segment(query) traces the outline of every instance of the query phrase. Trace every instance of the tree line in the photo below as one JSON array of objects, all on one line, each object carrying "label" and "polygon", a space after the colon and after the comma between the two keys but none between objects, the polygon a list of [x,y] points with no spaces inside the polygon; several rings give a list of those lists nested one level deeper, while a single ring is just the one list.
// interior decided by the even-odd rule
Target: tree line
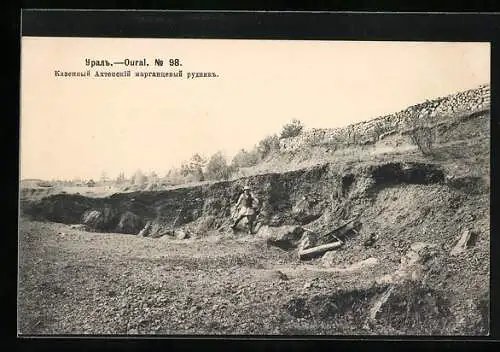
[{"label": "tree line", "polygon": [[282,128],[280,134],[274,134],[266,136],[250,149],[240,149],[230,161],[220,150],[207,158],[199,153],[195,153],[190,159],[185,161],[178,168],[173,168],[161,177],[154,171],[146,173],[139,169],[132,175],[128,177],[122,172],[114,179],[110,178],[103,172],[100,179],[61,181],[58,182],[67,185],[88,185],[97,186],[108,185],[128,187],[133,186],[143,189],[148,188],[152,189],[159,188],[163,186],[170,186],[193,182],[198,182],[214,180],[227,180],[236,174],[243,168],[251,167],[260,163],[266,159],[279,149],[279,140],[284,138],[295,137],[302,133],[304,126],[302,122],[298,119],[294,119],[289,123],[285,124]]}]

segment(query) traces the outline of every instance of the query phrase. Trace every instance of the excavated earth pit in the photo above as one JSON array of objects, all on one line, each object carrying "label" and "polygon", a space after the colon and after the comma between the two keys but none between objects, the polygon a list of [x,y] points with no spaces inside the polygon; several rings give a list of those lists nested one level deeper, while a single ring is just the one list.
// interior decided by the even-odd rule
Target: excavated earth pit
[{"label": "excavated earth pit", "polygon": [[[72,225],[81,224],[95,235],[106,233],[137,235],[149,224],[147,235],[153,242],[165,240],[192,246],[199,241],[215,239],[211,245],[216,246],[244,237],[229,230],[232,208],[245,184],[250,184],[262,205],[257,234],[249,239],[256,246],[252,251],[253,261],[234,251],[234,258],[204,260],[202,251],[196,271],[219,265],[218,269],[257,270],[260,276],[266,270],[280,270],[276,277],[266,278],[288,289],[283,297],[276,296],[273,305],[280,313],[272,312],[281,327],[279,333],[288,334],[372,334],[452,334],[466,331],[471,334],[488,334],[489,274],[483,263],[489,262],[489,223],[487,186],[481,178],[451,178],[435,163],[401,163],[361,165],[338,170],[332,163],[280,174],[265,174],[238,180],[165,191],[124,193],[102,198],[90,198],[77,195],[61,194],[22,204],[23,216],[33,221],[45,221]],[[296,253],[305,234],[315,234],[314,242],[319,245],[330,242],[329,232],[354,219],[356,226],[342,234],[343,246],[304,263],[297,258]],[[415,243],[429,243],[439,249],[439,260],[428,263],[424,259],[407,279],[393,281],[405,257]],[[459,257],[450,257],[449,253],[464,230],[470,230],[474,233]],[[193,260],[177,258],[177,266],[193,265]],[[233,331],[252,333],[248,324]],[[181,231],[185,240],[177,240],[172,236]],[[315,278],[324,277],[323,286],[315,284]],[[265,257],[271,253],[275,261]]]}]

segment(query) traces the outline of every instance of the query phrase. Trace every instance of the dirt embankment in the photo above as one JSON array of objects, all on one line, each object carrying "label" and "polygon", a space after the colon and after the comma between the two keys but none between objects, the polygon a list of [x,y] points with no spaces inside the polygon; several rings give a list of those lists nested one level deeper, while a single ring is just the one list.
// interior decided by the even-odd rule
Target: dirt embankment
[{"label": "dirt embankment", "polygon": [[444,172],[435,164],[413,163],[388,163],[381,165],[363,166],[336,171],[334,164],[326,164],[306,169],[279,174],[271,174],[259,175],[243,179],[200,186],[155,192],[138,192],[114,195],[102,198],[92,198],[79,195],[59,194],[46,197],[39,201],[24,203],[22,209],[24,214],[36,220],[46,220],[68,224],[86,223],[90,229],[95,231],[137,234],[148,221],[159,223],[165,226],[185,227],[195,234],[201,235],[205,232],[213,230],[225,231],[229,223],[233,207],[245,183],[250,184],[262,205],[259,220],[261,225],[268,225],[272,227],[287,225],[305,225],[343,209],[342,214],[338,214],[324,224],[334,226],[333,221],[347,219],[355,213],[361,213],[383,188],[398,184],[434,184],[443,183],[445,179]]}]

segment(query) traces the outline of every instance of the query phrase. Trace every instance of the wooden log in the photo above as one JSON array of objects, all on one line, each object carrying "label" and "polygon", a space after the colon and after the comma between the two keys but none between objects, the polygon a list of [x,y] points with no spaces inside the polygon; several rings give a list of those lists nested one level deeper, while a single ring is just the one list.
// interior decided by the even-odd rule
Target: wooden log
[{"label": "wooden log", "polygon": [[319,256],[327,252],[328,251],[341,247],[343,244],[343,242],[339,241],[338,242],[330,243],[298,251],[298,255],[300,260],[309,259]]}]

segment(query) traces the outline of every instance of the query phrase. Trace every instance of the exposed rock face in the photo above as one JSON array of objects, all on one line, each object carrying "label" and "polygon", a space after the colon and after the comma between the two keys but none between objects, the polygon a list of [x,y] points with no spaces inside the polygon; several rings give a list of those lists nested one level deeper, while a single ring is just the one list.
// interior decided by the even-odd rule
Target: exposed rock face
[{"label": "exposed rock face", "polygon": [[413,281],[417,282],[422,280],[426,272],[427,272],[437,256],[441,254],[438,245],[422,242],[416,242],[410,246],[410,248],[406,254],[401,258],[401,262],[399,268],[391,275],[387,275],[377,280],[380,283],[402,283],[406,281]]},{"label": "exposed rock face", "polygon": [[[427,184],[444,182],[444,173],[437,165],[426,163],[387,163],[375,165],[362,165],[344,174],[339,172],[334,165],[327,164],[280,174],[264,174],[234,181],[227,181],[206,185],[154,192],[138,192],[117,194],[104,198],[88,198],[77,195],[61,194],[47,197],[37,202],[27,204],[23,209],[24,213],[36,219],[72,224],[83,223],[90,229],[100,231],[140,234],[144,236],[161,236],[179,227],[201,236],[211,231],[228,228],[231,223],[231,210],[238,198],[245,183],[255,184],[254,191],[262,205],[258,229],[258,233],[287,231],[285,226],[307,226],[310,230],[319,234],[326,234],[336,224],[340,225],[351,218],[359,209],[367,206],[381,189],[397,184]],[[294,240],[300,240],[302,232],[294,232]],[[273,234],[273,237],[282,237],[286,235]],[[143,228],[149,221],[151,227]]]},{"label": "exposed rock face", "polygon": [[110,207],[106,206],[99,210],[91,209],[87,210],[82,214],[81,219],[81,223],[85,225],[89,229],[100,231],[114,231],[117,221],[117,212]]},{"label": "exposed rock face", "polygon": [[314,129],[307,131],[296,137],[280,139],[280,151],[286,152],[309,146],[334,145],[348,146],[351,145],[365,145],[373,143],[388,136],[405,130],[405,124],[409,116],[417,116],[422,119],[431,124],[439,123],[439,120],[456,114],[469,113],[490,108],[490,85],[484,85],[477,88],[414,105],[402,111],[392,114],[365,121],[342,128],[332,129]]}]

